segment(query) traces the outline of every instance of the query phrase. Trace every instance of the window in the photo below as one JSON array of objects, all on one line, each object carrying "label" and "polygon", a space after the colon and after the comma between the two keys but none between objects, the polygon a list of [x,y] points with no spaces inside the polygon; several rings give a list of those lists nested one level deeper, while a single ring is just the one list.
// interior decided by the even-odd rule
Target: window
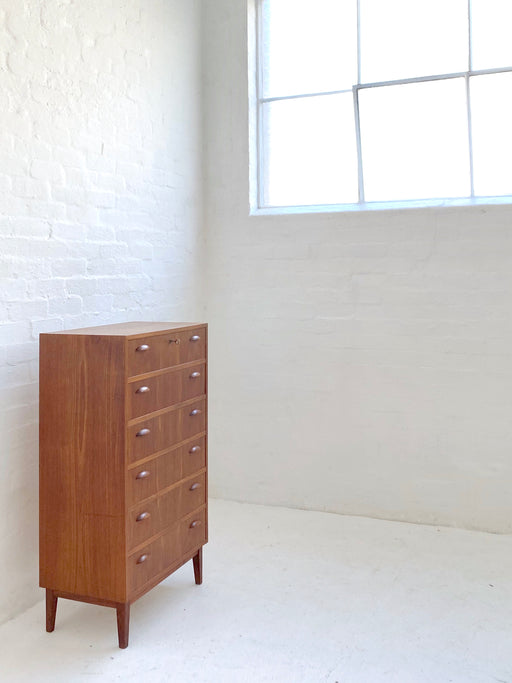
[{"label": "window", "polygon": [[255,89],[257,144],[257,167],[253,208],[268,210],[290,207],[344,208],[378,208],[389,202],[409,205],[512,200],[512,43],[510,36],[512,1],[506,0],[256,0],[257,83]]}]

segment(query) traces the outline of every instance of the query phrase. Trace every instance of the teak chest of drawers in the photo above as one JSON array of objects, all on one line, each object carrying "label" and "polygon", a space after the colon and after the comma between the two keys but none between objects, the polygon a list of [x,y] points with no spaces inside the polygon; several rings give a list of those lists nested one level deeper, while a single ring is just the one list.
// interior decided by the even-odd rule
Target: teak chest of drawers
[{"label": "teak chest of drawers", "polygon": [[46,629],[53,632],[58,597],[67,598],[116,608],[120,648],[128,647],[129,605],[186,562],[192,559],[196,584],[202,582],[202,547],[207,541],[207,324],[131,322],[40,335],[40,585],[46,589]]}]

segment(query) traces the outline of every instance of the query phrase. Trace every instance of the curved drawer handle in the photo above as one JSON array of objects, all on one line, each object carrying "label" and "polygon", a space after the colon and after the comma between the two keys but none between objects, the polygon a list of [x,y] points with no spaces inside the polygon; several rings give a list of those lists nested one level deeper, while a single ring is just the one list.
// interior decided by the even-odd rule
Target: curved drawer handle
[{"label": "curved drawer handle", "polygon": [[193,417],[198,415],[202,413],[202,410],[200,409],[193,409],[189,414],[189,416]]},{"label": "curved drawer handle", "polygon": [[135,393],[138,394],[142,394],[150,392],[150,388],[147,386],[142,386],[137,389]]},{"label": "curved drawer handle", "polygon": [[145,436],[149,434],[151,430],[147,428],[144,428],[142,429],[136,433],[136,437],[141,437]]},{"label": "curved drawer handle", "polygon": [[144,352],[150,349],[149,345],[145,344],[139,345],[141,346],[136,347],[136,351],[139,352]]},{"label": "curved drawer handle", "polygon": [[175,338],[177,339],[171,339],[169,340],[169,344],[173,344],[180,345],[181,341],[180,338]]},{"label": "curved drawer handle", "polygon": [[141,564],[148,560],[149,558],[149,554],[142,554],[137,560],[137,564]]},{"label": "curved drawer handle", "polygon": [[198,445],[194,445],[189,451],[189,454],[194,454],[200,451],[201,449],[202,448]]},{"label": "curved drawer handle", "polygon": [[150,516],[151,516],[149,512],[141,512],[136,518],[136,522],[140,522],[150,518]]},{"label": "curved drawer handle", "polygon": [[199,520],[195,520],[190,524],[189,528],[192,529],[197,527],[201,525],[201,521]]},{"label": "curved drawer handle", "polygon": [[196,342],[200,340],[200,336],[198,335],[192,335],[190,339],[191,342]]},{"label": "curved drawer handle", "polygon": [[197,482],[191,485],[189,490],[192,491],[194,491],[201,487],[200,483]]},{"label": "curved drawer handle", "polygon": [[139,480],[141,480],[149,477],[151,473],[149,472],[151,471],[143,470],[136,475],[136,479]]},{"label": "curved drawer handle", "polygon": [[201,375],[201,373],[197,371],[195,371],[191,373],[190,376],[191,379],[199,378]]}]

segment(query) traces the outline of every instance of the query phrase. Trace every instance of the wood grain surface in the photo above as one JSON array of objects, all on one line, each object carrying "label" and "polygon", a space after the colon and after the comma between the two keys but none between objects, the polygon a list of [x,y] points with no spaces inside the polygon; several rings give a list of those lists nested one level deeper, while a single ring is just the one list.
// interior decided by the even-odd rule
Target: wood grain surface
[{"label": "wood grain surface", "polygon": [[42,586],[67,592],[100,597],[121,602],[126,599],[125,541],[124,526],[125,499],[124,480],[125,461],[124,400],[125,392],[124,339],[114,337],[41,335],[40,348],[40,582]]},{"label": "wood grain surface", "polygon": [[[207,326],[203,324],[163,323],[125,323],[40,335],[40,585],[46,589],[47,629],[53,631],[58,597],[113,607],[117,610],[119,647],[128,646],[130,604],[183,564],[193,558],[195,582],[202,581],[202,546],[207,540]],[[143,344],[146,351],[136,351]]]}]

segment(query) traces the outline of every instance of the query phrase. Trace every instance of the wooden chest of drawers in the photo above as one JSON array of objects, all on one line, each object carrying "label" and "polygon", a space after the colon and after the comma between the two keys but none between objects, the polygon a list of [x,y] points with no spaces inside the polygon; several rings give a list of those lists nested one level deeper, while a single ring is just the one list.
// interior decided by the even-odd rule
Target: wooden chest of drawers
[{"label": "wooden chest of drawers", "polygon": [[40,585],[46,589],[47,631],[54,629],[58,596],[112,607],[116,607],[120,648],[128,645],[129,605],[182,565],[192,559],[196,584],[202,582],[202,547],[207,541],[207,325],[201,324],[132,322],[47,334],[40,336]]}]

